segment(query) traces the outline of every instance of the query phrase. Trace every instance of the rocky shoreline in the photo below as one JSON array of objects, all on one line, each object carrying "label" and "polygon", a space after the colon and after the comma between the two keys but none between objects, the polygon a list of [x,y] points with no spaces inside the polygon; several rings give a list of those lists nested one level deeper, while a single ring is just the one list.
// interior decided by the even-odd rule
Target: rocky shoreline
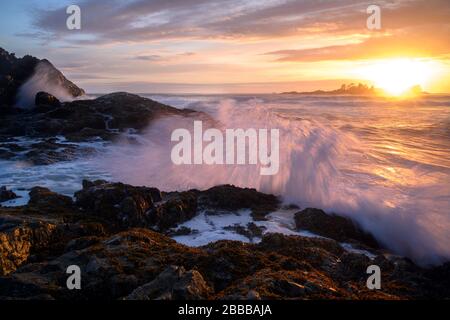
[{"label": "rocky shoreline", "polygon": [[[134,186],[101,180],[85,181],[82,188],[71,197],[56,193],[44,187],[35,187],[29,190],[29,203],[15,207],[2,206],[19,196],[5,187],[0,188],[0,300],[19,299],[93,300],[138,299],[399,299],[450,298],[450,263],[431,268],[422,268],[406,258],[390,254],[370,235],[346,218],[312,208],[288,208],[295,211],[293,222],[297,231],[306,231],[315,236],[287,235],[270,232],[258,222],[265,221],[270,213],[283,208],[282,200],[273,195],[229,185],[216,186],[207,190],[191,190],[180,192],[162,192],[155,187]],[[21,87],[25,85],[42,64],[49,68],[52,82],[66,90],[73,98],[83,95],[84,91],[68,80],[47,61],[28,56],[19,59],[0,48],[0,159],[27,163],[34,166],[43,166],[84,157],[96,152],[91,143],[111,143],[129,131],[138,134],[153,122],[164,117],[175,116],[212,121],[206,114],[188,109],[180,110],[143,97],[123,92],[110,94],[93,99],[62,101],[50,93],[42,91],[36,93],[33,106],[16,106],[15,101]],[[249,242],[222,240],[195,247],[180,244],[170,237],[196,234],[197,230],[182,225],[201,215],[232,215],[241,210],[247,210],[252,220],[245,225],[228,224],[223,229],[244,237]],[[370,290],[366,287],[367,267],[373,264],[380,266],[382,273],[382,290]],[[82,271],[81,290],[68,290],[66,269],[72,265],[78,265]]]},{"label": "rocky shoreline", "polygon": [[[58,194],[40,186],[31,189],[29,204],[19,207],[0,207],[0,299],[76,299],[80,300],[101,299],[315,299],[403,299],[450,298],[449,279],[450,264],[432,268],[421,268],[408,259],[390,254],[380,247],[372,237],[361,230],[350,220],[310,208],[298,211],[295,216],[298,229],[321,233],[321,237],[291,236],[273,233],[261,233],[261,241],[257,243],[223,240],[198,247],[191,247],[178,243],[169,237],[179,224],[192,218],[202,210],[226,212],[246,208],[258,219],[264,219],[265,215],[281,206],[280,200],[274,196],[228,185],[218,186],[204,191],[194,190],[166,193],[150,187],[137,187],[119,183],[100,181],[83,181],[83,189],[75,193],[74,198]],[[382,271],[382,290],[370,290],[366,288],[367,266],[378,264]],[[82,290],[68,290],[66,286],[66,270],[69,265],[78,265],[82,273]],[[371,251],[373,257],[349,251],[341,245],[343,241]]]}]

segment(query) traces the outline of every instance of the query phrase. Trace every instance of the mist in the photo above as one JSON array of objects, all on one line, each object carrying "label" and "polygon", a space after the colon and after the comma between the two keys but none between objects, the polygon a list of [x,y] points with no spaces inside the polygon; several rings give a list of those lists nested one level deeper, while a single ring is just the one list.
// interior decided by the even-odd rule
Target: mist
[{"label": "mist", "polygon": [[65,89],[59,79],[55,75],[55,69],[48,63],[44,62],[40,62],[36,65],[34,73],[19,89],[16,99],[16,106],[25,109],[34,107],[35,103],[35,97],[38,92],[43,91],[51,94],[62,102],[73,101],[74,97]]},{"label": "mist", "polygon": [[222,100],[216,110],[210,113],[220,122],[222,128],[263,128],[280,130],[280,170],[275,176],[261,176],[259,165],[176,165],[172,163],[170,155],[173,144],[170,139],[171,132],[179,127],[192,130],[193,120],[188,118],[174,117],[162,119],[150,126],[143,135],[127,135],[109,152],[96,160],[102,170],[110,172],[115,180],[136,185],[154,186],[166,191],[209,188],[221,184],[231,184],[241,187],[251,187],[263,192],[275,194],[281,197],[286,204],[295,203],[302,208],[315,207],[351,218],[365,230],[373,234],[382,245],[398,254],[410,257],[421,265],[438,264],[450,258],[450,249],[447,245],[450,240],[450,218],[446,213],[450,204],[446,197],[432,197],[448,187],[444,185],[416,186],[405,188],[378,182],[374,176],[348,174],[341,168],[358,166],[367,151],[365,145],[354,135],[309,119],[281,116],[257,100],[239,103],[234,100]]}]

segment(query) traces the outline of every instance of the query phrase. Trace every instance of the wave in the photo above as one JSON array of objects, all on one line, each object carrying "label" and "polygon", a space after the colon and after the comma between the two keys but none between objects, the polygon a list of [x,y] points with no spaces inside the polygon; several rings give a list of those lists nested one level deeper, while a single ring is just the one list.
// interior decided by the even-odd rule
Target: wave
[{"label": "wave", "polygon": [[370,232],[386,247],[394,252],[411,258],[422,265],[441,263],[450,259],[450,232],[450,219],[448,212],[450,201],[448,181],[437,173],[425,174],[419,167],[397,173],[404,179],[417,179],[408,184],[397,182],[395,178],[377,173],[379,167],[374,164],[366,145],[351,133],[298,115],[286,116],[266,107],[263,101],[256,99],[241,101],[222,99],[215,109],[209,111],[220,124],[221,128],[251,128],[280,129],[280,170],[275,176],[261,176],[259,165],[173,165],[170,155],[173,144],[170,139],[172,131],[178,128],[192,128],[194,120],[176,117],[162,119],[150,126],[143,135],[128,135],[106,154],[96,160],[101,168],[111,173],[114,179],[132,184],[154,186],[166,191],[208,188],[220,184],[232,184],[242,187],[252,187],[261,191],[278,195],[287,203],[294,203],[302,207],[317,207],[349,217],[359,223],[362,228]]}]

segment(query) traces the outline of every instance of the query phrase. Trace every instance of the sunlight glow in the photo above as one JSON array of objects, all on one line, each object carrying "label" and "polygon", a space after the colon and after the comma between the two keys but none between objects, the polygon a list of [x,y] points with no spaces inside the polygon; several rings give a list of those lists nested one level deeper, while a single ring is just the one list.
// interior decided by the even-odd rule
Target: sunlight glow
[{"label": "sunlight glow", "polygon": [[373,82],[376,87],[380,88],[389,95],[397,96],[408,93],[412,87],[419,86],[423,89],[434,74],[435,65],[432,60],[427,61],[410,59],[402,58],[404,59],[395,59],[378,61],[360,69],[359,73],[366,79]]}]

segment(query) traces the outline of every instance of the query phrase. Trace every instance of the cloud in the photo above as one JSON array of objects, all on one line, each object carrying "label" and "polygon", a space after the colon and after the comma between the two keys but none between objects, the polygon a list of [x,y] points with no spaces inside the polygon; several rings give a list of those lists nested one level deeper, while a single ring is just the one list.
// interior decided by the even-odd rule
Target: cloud
[{"label": "cloud", "polygon": [[352,44],[328,46],[315,48],[296,50],[282,50],[265,53],[268,55],[273,55],[278,57],[275,61],[287,61],[308,62],[328,60],[351,60],[377,58],[384,58],[402,56],[406,55],[410,57],[427,57],[434,56],[438,57],[450,53],[450,49],[445,39],[450,39],[450,27],[441,27],[437,31],[434,27],[422,29],[414,28],[408,29],[397,35],[389,35],[370,38],[359,43]]},{"label": "cloud", "polygon": [[163,59],[163,57],[159,55],[139,55],[137,56],[131,57],[131,59],[135,60],[152,61],[158,61]]},{"label": "cloud", "polygon": [[[91,35],[92,38],[72,40],[84,44],[93,44],[115,42],[141,42],[168,39],[181,39],[192,38],[199,39],[222,38],[229,39],[247,37],[262,38],[325,33],[365,32],[366,8],[373,1],[333,0],[326,1],[306,0],[288,1],[282,0],[260,1],[252,0],[243,2],[238,0],[149,0],[129,1],[125,2],[116,0],[106,1],[86,0],[79,3],[82,11],[82,30],[77,32]],[[447,0],[400,0],[392,1],[384,0],[377,3],[382,7],[383,24],[391,30],[422,24],[449,23],[449,8]],[[66,16],[65,7],[52,10],[37,10],[34,19],[34,24],[39,31],[38,37],[45,36],[62,39],[70,37],[75,32],[67,30],[65,22]]]}]

